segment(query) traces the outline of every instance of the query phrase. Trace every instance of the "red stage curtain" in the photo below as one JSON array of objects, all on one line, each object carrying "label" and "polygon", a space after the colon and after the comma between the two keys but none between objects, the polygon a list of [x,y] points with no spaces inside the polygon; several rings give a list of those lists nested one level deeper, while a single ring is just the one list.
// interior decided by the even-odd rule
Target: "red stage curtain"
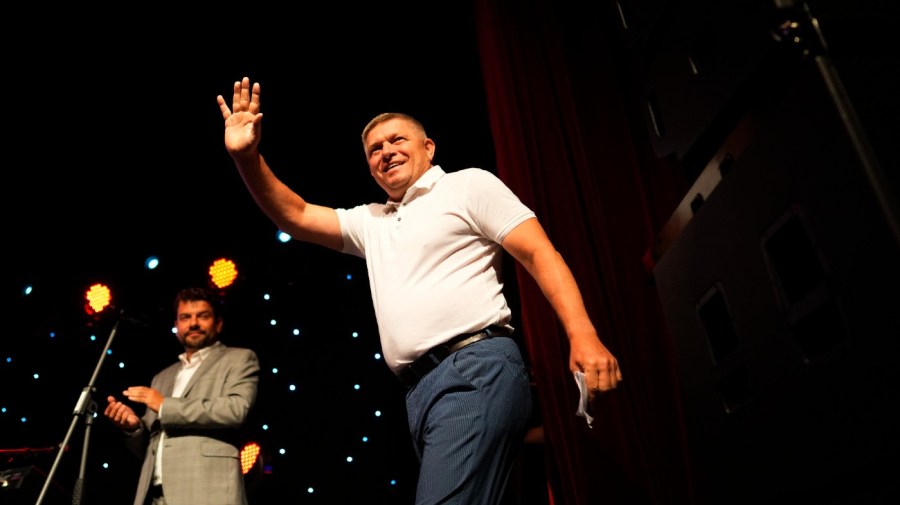
[{"label": "red stage curtain", "polygon": [[531,362],[544,429],[547,470],[556,505],[690,503],[692,494],[691,477],[682,428],[671,341],[663,322],[659,300],[642,258],[655,241],[657,233],[686,191],[679,170],[667,161],[649,157],[640,120],[630,110],[633,90],[623,89],[621,50],[605,16],[591,13],[602,7],[547,0],[489,0],[473,2],[490,120],[495,145],[498,175],[533,209],[578,280],[589,311],[604,343],[618,357],[625,379],[618,389],[601,397],[595,407],[595,426],[591,429],[576,413],[578,391],[568,367],[568,343],[549,304],[525,270],[517,267],[524,337]]}]

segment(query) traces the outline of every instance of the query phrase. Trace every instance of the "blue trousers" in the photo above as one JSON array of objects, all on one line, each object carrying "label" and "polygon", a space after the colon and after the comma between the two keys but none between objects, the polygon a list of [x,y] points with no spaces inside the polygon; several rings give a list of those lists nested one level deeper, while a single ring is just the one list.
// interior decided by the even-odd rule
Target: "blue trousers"
[{"label": "blue trousers", "polygon": [[471,344],[451,355],[407,392],[406,402],[410,431],[420,465],[415,505],[455,504],[460,505],[496,505],[502,501],[514,463],[522,445],[532,407],[532,399],[527,371],[517,344],[510,337],[496,337]]}]

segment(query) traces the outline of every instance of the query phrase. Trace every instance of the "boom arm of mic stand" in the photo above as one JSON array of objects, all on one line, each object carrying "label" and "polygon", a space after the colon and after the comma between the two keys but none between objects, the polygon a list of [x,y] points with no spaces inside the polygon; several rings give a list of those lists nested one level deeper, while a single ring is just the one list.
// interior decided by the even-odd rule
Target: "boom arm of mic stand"
[{"label": "boom arm of mic stand", "polygon": [[75,487],[76,495],[73,496],[73,503],[78,505],[83,489],[83,478],[85,471],[87,448],[87,444],[89,440],[90,427],[92,423],[92,417],[96,412],[96,406],[91,397],[94,391],[97,378],[116,334],[119,322],[118,320],[113,327],[87,386],[83,390],[76,403],[73,413],[73,417],[64,439],[60,445],[54,462],[46,478],[36,504],[40,505],[43,501],[61,460],[63,452],[68,445],[79,419],[85,416],[85,433],[79,477]]}]

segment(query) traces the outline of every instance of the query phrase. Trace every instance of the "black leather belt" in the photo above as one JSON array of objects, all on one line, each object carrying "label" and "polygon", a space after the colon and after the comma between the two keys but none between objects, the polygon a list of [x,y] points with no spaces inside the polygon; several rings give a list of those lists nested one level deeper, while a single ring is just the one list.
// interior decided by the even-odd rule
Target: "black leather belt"
[{"label": "black leather belt", "polygon": [[408,387],[416,385],[420,379],[437,367],[441,362],[453,353],[472,343],[489,338],[508,335],[508,330],[498,326],[491,326],[480,331],[458,335],[432,348],[399,372],[397,376],[401,383]]}]

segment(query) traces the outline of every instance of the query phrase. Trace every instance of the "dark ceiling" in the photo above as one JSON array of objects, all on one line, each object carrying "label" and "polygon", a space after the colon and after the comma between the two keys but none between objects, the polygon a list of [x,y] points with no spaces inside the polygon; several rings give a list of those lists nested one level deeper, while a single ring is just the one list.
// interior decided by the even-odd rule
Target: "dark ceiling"
[{"label": "dark ceiling", "polygon": [[[263,84],[262,109],[266,115],[262,150],[281,176],[311,202],[344,207],[383,198],[380,189],[369,179],[358,136],[369,117],[387,110],[401,110],[420,117],[437,143],[437,161],[450,169],[477,164],[492,170],[493,158],[472,19],[466,3],[446,8],[434,5],[417,11],[353,10],[352,14],[322,5],[304,14],[283,11],[247,12],[245,27],[221,14],[191,20],[159,12],[113,22],[30,21],[29,39],[44,41],[43,49],[12,52],[5,62],[8,127],[0,142],[7,157],[2,205],[7,224],[4,242],[17,267],[8,272],[17,281],[75,268],[82,273],[106,274],[150,254],[170,254],[164,261],[184,263],[222,254],[253,254],[274,238],[275,228],[255,206],[224,149],[222,120],[215,95],[230,96],[232,82],[246,75]],[[4,41],[7,47],[28,43],[19,39]]]}]

